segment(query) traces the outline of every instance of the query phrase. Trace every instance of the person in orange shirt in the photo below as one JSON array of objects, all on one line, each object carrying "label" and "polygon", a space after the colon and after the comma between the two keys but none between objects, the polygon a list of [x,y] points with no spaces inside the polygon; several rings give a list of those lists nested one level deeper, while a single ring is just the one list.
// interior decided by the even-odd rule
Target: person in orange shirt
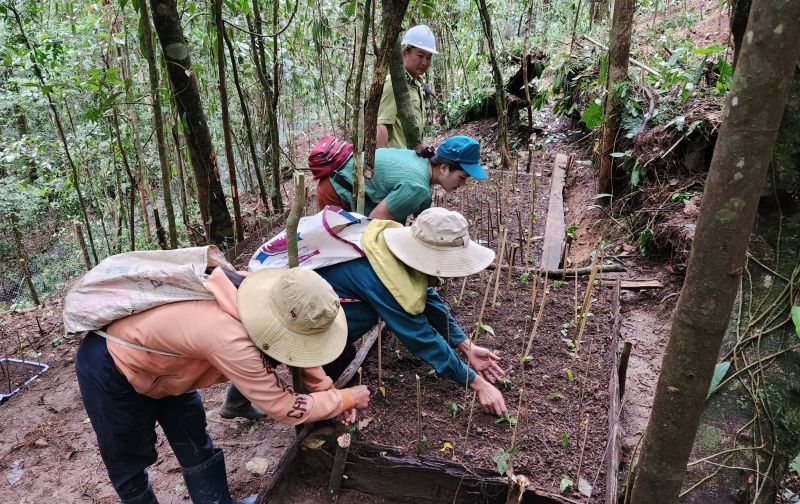
[{"label": "person in orange shirt", "polygon": [[[155,422],[161,426],[181,466],[189,495],[194,503],[252,503],[256,496],[235,502],[229,493],[222,451],[215,448],[207,432],[205,415],[198,389],[229,380],[254,404],[281,423],[293,425],[338,417],[352,422],[356,409],[367,408],[370,393],[364,385],[338,390],[320,366],[336,359],[341,354],[347,339],[347,324],[337,294],[315,271],[296,269],[263,270],[245,277],[216,267],[205,284],[215,300],[174,302],[117,320],[102,331],[90,331],[80,345],[76,358],[76,371],[83,401],[97,438],[100,451],[112,484],[124,504],[157,504],[145,469],[157,460]],[[275,373],[275,367],[281,363],[303,369],[303,380],[310,393],[298,394]]]}]

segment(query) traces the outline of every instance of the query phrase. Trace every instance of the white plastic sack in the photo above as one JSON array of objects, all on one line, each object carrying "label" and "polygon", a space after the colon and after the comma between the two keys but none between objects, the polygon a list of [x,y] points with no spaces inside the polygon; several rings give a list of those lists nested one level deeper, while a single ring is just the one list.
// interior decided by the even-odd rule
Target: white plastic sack
[{"label": "white plastic sack", "polygon": [[217,266],[232,270],[234,269],[217,247],[211,246],[167,250],[129,252],[108,257],[87,273],[68,293],[64,302],[63,320],[65,331],[71,333],[99,329],[120,318],[171,302],[191,300],[210,300],[215,298],[204,286],[207,268]]},{"label": "white plastic sack", "polygon": [[[323,210],[313,215],[301,218],[298,224],[297,234],[299,267],[315,269],[359,258],[365,255],[360,245],[361,237],[369,222],[368,218],[360,214],[343,210],[333,206],[326,206]],[[288,267],[288,256],[286,230],[283,231],[263,244],[256,250],[248,264],[248,270],[255,271],[266,268],[275,268]]]}]

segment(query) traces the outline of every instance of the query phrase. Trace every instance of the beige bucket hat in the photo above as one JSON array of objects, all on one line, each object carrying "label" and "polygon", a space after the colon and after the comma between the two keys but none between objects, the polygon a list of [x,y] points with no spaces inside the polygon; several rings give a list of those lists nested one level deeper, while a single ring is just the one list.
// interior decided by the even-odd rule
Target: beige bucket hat
[{"label": "beige bucket hat", "polygon": [[429,275],[443,277],[459,277],[468,276],[481,271],[491,264],[495,256],[495,252],[470,240],[467,220],[459,213],[439,207],[432,207],[421,212],[410,227],[387,229],[382,233],[388,247],[397,258],[409,267]]},{"label": "beige bucket hat", "polygon": [[336,359],[343,351],[347,337],[347,325],[345,315],[340,305],[339,298],[329,284],[317,272],[299,268],[286,269],[263,269],[247,277],[237,291],[237,307],[241,321],[254,344],[267,355],[285,364],[297,367],[313,367],[326,364]]}]

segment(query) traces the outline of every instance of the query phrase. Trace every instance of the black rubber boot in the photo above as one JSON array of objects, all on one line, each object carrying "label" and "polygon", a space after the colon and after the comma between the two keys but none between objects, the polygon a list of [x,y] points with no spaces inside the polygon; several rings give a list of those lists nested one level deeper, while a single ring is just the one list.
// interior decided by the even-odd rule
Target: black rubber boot
[{"label": "black rubber boot", "polygon": [[226,398],[220,412],[222,418],[230,419],[239,417],[251,420],[258,420],[265,417],[265,413],[255,406],[245,397],[241,394],[235,386],[231,384],[228,388]]},{"label": "black rubber boot", "polygon": [[158,501],[152,489],[152,488],[148,482],[145,490],[140,494],[132,498],[121,499],[122,504],[158,504]]},{"label": "black rubber boot", "polygon": [[192,503],[194,504],[254,504],[258,495],[253,495],[241,500],[235,501],[231,497],[228,486],[223,451],[215,448],[215,454],[205,462],[189,468],[181,468]]}]

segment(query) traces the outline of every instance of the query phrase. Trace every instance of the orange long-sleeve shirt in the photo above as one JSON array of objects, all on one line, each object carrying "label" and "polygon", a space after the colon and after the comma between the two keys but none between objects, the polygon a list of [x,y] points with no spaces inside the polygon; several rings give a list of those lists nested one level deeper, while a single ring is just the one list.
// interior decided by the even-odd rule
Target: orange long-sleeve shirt
[{"label": "orange long-sleeve shirt", "polygon": [[304,369],[303,378],[309,394],[295,394],[292,386],[284,382],[262,358],[260,350],[253,344],[240,321],[236,307],[236,288],[219,268],[209,276],[206,286],[215,296],[216,301],[188,301],[166,304],[116,321],[107,328],[108,334],[139,345],[177,354],[182,357],[165,356],[133,348],[108,340],[107,345],[117,368],[128,380],[137,392],[150,397],[159,398],[230,381],[250,400],[278,422],[292,425],[334,417],[355,405],[349,389],[337,390],[321,367]]}]

